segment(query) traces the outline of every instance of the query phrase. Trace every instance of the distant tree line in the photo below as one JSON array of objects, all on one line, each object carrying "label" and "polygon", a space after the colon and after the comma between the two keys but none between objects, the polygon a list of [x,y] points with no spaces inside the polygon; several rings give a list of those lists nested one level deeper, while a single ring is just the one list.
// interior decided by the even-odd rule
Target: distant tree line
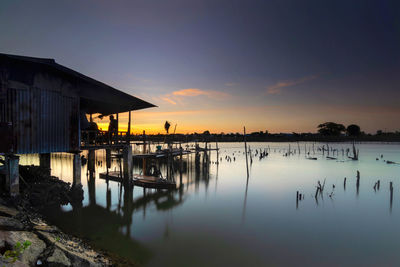
[{"label": "distant tree line", "polygon": [[[259,141],[259,142],[268,141],[274,142],[299,141],[315,141],[328,142],[351,141],[386,141],[384,142],[400,141],[400,132],[383,132],[382,130],[378,130],[375,134],[367,134],[361,130],[360,126],[353,124],[348,125],[347,127],[342,124],[331,122],[326,122],[318,125],[317,128],[317,133],[276,133],[272,134],[267,131],[269,130],[253,132],[246,134],[246,140],[250,142]],[[211,133],[207,130],[202,133],[180,134],[164,134],[146,135],[148,136],[139,135],[133,136],[133,139],[142,141],[144,139],[156,142],[172,141],[187,142],[234,142],[243,141],[244,139],[243,133]]]},{"label": "distant tree line", "polygon": [[361,130],[359,126],[355,124],[352,124],[346,127],[342,124],[340,124],[332,122],[324,122],[326,123],[319,124],[318,127],[318,133],[319,133],[324,136],[339,136],[343,134],[345,134],[348,136],[356,137],[361,135],[362,134],[366,134],[361,132]]}]

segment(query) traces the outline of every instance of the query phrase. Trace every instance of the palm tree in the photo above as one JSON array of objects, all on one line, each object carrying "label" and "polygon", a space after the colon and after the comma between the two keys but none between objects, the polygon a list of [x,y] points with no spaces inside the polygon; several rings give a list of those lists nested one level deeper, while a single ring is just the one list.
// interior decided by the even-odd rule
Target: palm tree
[{"label": "palm tree", "polygon": [[166,130],[167,134],[169,133],[170,123],[171,122],[166,121],[164,125],[164,129]]}]

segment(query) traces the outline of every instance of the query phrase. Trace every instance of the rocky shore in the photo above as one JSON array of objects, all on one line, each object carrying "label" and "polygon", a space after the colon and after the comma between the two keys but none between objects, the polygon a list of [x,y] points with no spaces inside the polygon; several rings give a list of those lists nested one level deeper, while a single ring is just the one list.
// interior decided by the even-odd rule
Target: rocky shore
[{"label": "rocky shore", "polygon": [[16,207],[10,208],[9,203],[5,203],[3,199],[0,208],[0,249],[2,256],[8,250],[13,250],[18,242],[21,244],[26,241],[30,241],[30,246],[21,253],[17,260],[13,264],[12,259],[7,259],[3,256],[0,260],[0,266],[96,266],[111,266],[112,262],[101,253],[95,251],[82,241],[78,239],[63,233],[57,227],[49,225],[45,222],[37,215],[21,210],[21,207]]},{"label": "rocky shore", "polygon": [[[37,210],[46,205],[59,205],[74,202],[80,203],[82,197],[81,188],[74,188],[69,184],[49,175],[45,175],[46,172],[38,167],[31,166],[20,168],[21,177],[23,181],[21,185],[21,195],[17,198],[11,198],[4,194],[0,196],[0,266],[113,266],[111,259],[101,252],[96,251],[83,241],[79,239],[64,233],[54,226],[47,224]],[[26,242],[27,247],[23,249],[19,248]]]}]

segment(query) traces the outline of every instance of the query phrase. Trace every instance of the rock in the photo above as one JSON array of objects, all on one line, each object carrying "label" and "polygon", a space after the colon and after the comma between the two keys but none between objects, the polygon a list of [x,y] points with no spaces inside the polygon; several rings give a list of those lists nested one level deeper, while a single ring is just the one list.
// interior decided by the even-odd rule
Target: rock
[{"label": "rock", "polygon": [[39,231],[51,232],[53,233],[58,232],[58,231],[57,227],[49,225],[39,218],[33,218],[31,221],[32,225],[34,230]]},{"label": "rock", "polygon": [[14,209],[1,205],[0,206],[0,214],[7,215],[11,217],[16,216],[18,213],[18,211]]},{"label": "rock", "polygon": [[33,228],[34,230],[41,231],[49,232],[54,233],[58,231],[58,229],[56,227],[47,225],[34,225]]},{"label": "rock", "polygon": [[1,261],[3,260],[0,257],[0,266],[5,267],[10,267],[8,266],[17,267],[29,267],[29,265],[22,262],[18,260],[17,260],[14,262]]},{"label": "rock", "polygon": [[72,266],[110,266],[112,265],[110,261],[102,256],[100,254],[89,248],[85,248],[79,241],[72,240],[60,239],[58,235],[50,232],[38,231],[38,234],[48,242],[54,244],[56,248],[63,252],[70,260]]},{"label": "rock", "polygon": [[56,248],[53,253],[47,260],[49,266],[71,266],[71,262],[66,256],[60,249]]},{"label": "rock", "polygon": [[[0,238],[3,242],[3,247],[6,245],[13,248],[18,241],[22,244],[26,241],[30,241],[31,245],[24,251],[20,257],[20,261],[25,264],[30,265],[35,265],[37,259],[40,255],[46,248],[46,244],[40,239],[39,239],[37,235],[33,233],[25,231],[0,231]],[[0,241],[0,246],[2,245]]]},{"label": "rock", "polygon": [[0,230],[22,230],[24,229],[24,225],[19,221],[13,218],[9,217],[0,216]]}]

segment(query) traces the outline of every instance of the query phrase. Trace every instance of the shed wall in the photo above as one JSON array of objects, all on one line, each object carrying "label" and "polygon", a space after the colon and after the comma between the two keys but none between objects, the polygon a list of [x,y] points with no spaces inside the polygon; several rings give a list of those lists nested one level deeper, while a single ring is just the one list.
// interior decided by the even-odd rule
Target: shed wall
[{"label": "shed wall", "polygon": [[13,153],[19,154],[36,153],[67,152],[79,150],[80,131],[79,130],[79,98],[71,96],[64,95],[59,91],[44,90],[32,87],[23,89],[15,88],[8,88],[6,99],[6,120],[12,123],[12,141]]}]

